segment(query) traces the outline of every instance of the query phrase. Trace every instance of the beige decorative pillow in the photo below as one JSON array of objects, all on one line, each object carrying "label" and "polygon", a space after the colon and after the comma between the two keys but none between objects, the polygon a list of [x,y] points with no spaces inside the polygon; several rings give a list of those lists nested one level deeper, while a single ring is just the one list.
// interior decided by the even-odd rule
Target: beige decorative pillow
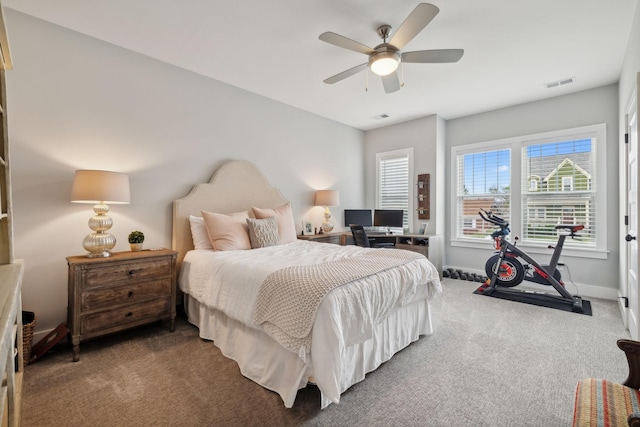
[{"label": "beige decorative pillow", "polygon": [[265,209],[253,207],[252,209],[254,216],[258,219],[263,219],[276,216],[278,224],[278,231],[281,244],[292,242],[297,240],[297,234],[290,202],[284,205],[275,209]]},{"label": "beige decorative pillow", "polygon": [[249,235],[252,248],[260,248],[277,245],[279,244],[278,224],[276,217],[270,217],[272,218],[258,219],[247,218],[246,220],[249,230]]},{"label": "beige decorative pillow", "polygon": [[246,250],[251,249],[251,245],[246,220],[248,217],[248,211],[237,212],[228,215],[203,211],[202,213],[212,247],[216,251],[239,250]]}]

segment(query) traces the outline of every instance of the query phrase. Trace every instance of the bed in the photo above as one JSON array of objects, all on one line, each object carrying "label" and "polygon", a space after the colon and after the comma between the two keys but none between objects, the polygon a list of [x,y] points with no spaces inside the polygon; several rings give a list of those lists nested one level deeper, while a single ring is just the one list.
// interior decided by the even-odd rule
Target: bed
[{"label": "bed", "polygon": [[[248,212],[251,244],[263,237],[268,243],[270,234],[250,227],[261,220],[271,228],[275,220],[268,212],[276,212],[278,232],[282,234],[287,213],[279,210],[290,205],[278,189],[271,187],[263,175],[252,163],[245,161],[230,161],[221,166],[207,183],[196,184],[187,196],[174,201],[172,246],[178,253],[179,285],[189,322],[198,327],[200,337],[212,341],[225,356],[237,362],[243,375],[264,387],[279,394],[287,408],[292,408],[298,390],[307,386],[309,382],[315,383],[321,392],[321,409],[338,402],[342,393],[419,337],[434,333],[429,302],[441,289],[437,270],[426,258],[412,252],[393,249],[372,249],[304,241],[279,235],[279,244],[268,244],[252,250],[211,250],[202,239],[202,220],[212,230],[210,219],[224,216],[226,221],[238,212]],[[327,293],[318,295],[314,287],[309,295],[296,290],[311,286],[309,277],[319,277]],[[293,311],[299,312],[303,319],[290,320]],[[294,290],[281,291],[289,281]],[[267,294],[266,288],[283,294]]]}]

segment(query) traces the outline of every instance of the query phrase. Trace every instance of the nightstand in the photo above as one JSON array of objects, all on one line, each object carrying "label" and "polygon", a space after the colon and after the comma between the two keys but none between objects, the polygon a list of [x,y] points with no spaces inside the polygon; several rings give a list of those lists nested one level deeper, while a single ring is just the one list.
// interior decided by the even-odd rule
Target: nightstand
[{"label": "nightstand", "polygon": [[171,331],[175,330],[176,304],[176,251],[163,249],[134,252],[117,252],[106,258],[88,258],[84,256],[67,256],[68,268],[68,320],[73,348],[73,361],[79,361],[79,344],[83,340],[113,333],[158,320],[169,319]]}]

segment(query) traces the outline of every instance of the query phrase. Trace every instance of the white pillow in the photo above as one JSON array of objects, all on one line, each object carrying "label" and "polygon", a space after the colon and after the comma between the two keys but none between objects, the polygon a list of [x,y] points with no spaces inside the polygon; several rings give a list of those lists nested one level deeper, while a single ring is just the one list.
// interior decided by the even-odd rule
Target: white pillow
[{"label": "white pillow", "polygon": [[190,225],[194,248],[197,249],[206,249],[210,250],[214,248],[211,244],[203,218],[191,215],[189,217]]}]

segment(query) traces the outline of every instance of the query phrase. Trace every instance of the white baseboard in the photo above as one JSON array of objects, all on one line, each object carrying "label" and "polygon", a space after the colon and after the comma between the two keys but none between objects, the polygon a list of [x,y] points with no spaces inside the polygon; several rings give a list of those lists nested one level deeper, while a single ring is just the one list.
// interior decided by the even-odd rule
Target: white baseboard
[{"label": "white baseboard", "polygon": [[[563,280],[567,289],[573,294],[577,294],[583,297],[604,299],[609,300],[618,300],[618,289],[614,288],[576,283],[574,284],[563,275]],[[461,270],[465,272],[473,273],[481,275],[487,275],[483,270],[477,270],[451,266],[446,266],[443,268],[452,268],[455,270]],[[537,284],[525,281],[524,283],[528,286],[538,287],[546,291],[555,292],[550,286],[539,285]],[[578,292],[575,291],[577,287]]]}]

